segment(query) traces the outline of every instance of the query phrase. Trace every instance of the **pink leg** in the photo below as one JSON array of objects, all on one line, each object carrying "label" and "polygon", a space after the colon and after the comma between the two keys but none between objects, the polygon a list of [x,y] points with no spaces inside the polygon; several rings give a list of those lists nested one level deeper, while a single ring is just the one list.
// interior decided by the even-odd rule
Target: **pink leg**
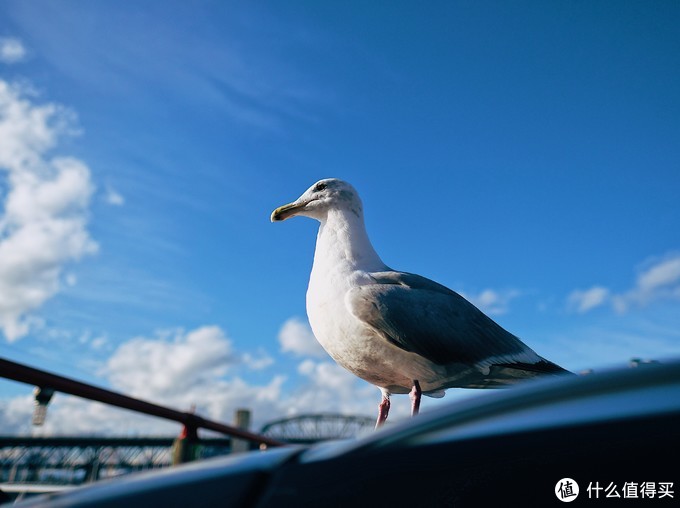
[{"label": "pink leg", "polygon": [[411,391],[409,394],[411,401],[411,416],[416,416],[419,412],[422,391],[419,384],[418,380],[414,380],[414,383]]},{"label": "pink leg", "polygon": [[390,407],[390,402],[389,395],[383,395],[382,400],[379,405],[379,409],[377,421],[375,427],[376,430],[382,426],[385,422],[388,416],[389,411]]}]

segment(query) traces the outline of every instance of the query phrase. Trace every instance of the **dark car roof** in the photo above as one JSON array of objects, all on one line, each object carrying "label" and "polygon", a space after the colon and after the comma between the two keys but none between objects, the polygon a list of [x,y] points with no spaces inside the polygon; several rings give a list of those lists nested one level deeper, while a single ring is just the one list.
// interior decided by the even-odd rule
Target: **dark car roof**
[{"label": "dark car roof", "polygon": [[442,440],[467,439],[499,434],[575,425],[595,421],[609,422],[641,415],[651,415],[680,411],[680,360],[673,359],[663,363],[655,362],[634,367],[618,368],[573,377],[547,378],[531,380],[511,388],[488,393],[484,396],[458,401],[418,415],[417,419],[404,421],[360,440],[316,446],[303,454],[303,460],[314,460],[374,447],[398,446]]},{"label": "dark car roof", "polygon": [[[313,506],[321,502],[330,506],[371,499],[387,499],[387,494],[370,485],[397,479],[405,472],[422,482],[450,483],[445,493],[430,491],[433,499],[455,499],[461,502],[491,494],[483,483],[515,473],[550,478],[564,468],[564,477],[578,463],[583,473],[623,464],[633,473],[636,466],[650,461],[647,455],[677,445],[680,419],[680,361],[659,363],[561,379],[533,381],[485,396],[458,402],[427,412],[362,439],[328,443],[310,447],[295,446],[204,461],[163,471],[129,476],[41,499],[30,500],[17,506],[194,506]],[[409,498],[406,492],[395,498],[397,505]],[[634,448],[631,454],[621,449],[629,445]],[[345,484],[338,484],[338,477],[344,478]]]}]

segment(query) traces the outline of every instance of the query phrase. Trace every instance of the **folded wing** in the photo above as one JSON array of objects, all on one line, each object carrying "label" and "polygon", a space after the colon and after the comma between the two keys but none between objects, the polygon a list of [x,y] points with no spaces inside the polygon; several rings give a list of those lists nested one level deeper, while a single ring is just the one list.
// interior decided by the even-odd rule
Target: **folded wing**
[{"label": "folded wing", "polygon": [[403,272],[386,271],[370,273],[376,283],[352,288],[346,296],[346,304],[354,316],[375,329],[381,337],[404,350],[416,353],[439,365],[455,363],[473,366],[486,373],[492,368],[515,369],[524,371],[530,376],[542,373],[563,373],[567,371],[541,357],[514,335],[505,330],[464,298],[455,292],[422,276]]}]

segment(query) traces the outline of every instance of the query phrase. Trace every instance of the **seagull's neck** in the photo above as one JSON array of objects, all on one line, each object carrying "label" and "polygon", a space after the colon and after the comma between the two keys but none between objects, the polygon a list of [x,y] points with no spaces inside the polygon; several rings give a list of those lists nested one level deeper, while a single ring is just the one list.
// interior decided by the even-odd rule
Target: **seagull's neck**
[{"label": "seagull's neck", "polygon": [[338,269],[352,271],[359,270],[368,272],[385,270],[387,268],[374,249],[367,234],[362,214],[346,210],[330,210],[325,218],[321,220],[315,251],[313,272],[322,272]]}]

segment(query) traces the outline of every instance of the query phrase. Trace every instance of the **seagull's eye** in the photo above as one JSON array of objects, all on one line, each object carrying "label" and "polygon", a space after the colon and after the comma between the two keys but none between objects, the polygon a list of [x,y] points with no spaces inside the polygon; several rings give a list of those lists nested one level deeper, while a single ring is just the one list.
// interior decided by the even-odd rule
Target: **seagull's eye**
[{"label": "seagull's eye", "polygon": [[327,184],[325,183],[319,183],[315,186],[314,190],[315,192],[319,192],[324,190],[327,188]]}]

